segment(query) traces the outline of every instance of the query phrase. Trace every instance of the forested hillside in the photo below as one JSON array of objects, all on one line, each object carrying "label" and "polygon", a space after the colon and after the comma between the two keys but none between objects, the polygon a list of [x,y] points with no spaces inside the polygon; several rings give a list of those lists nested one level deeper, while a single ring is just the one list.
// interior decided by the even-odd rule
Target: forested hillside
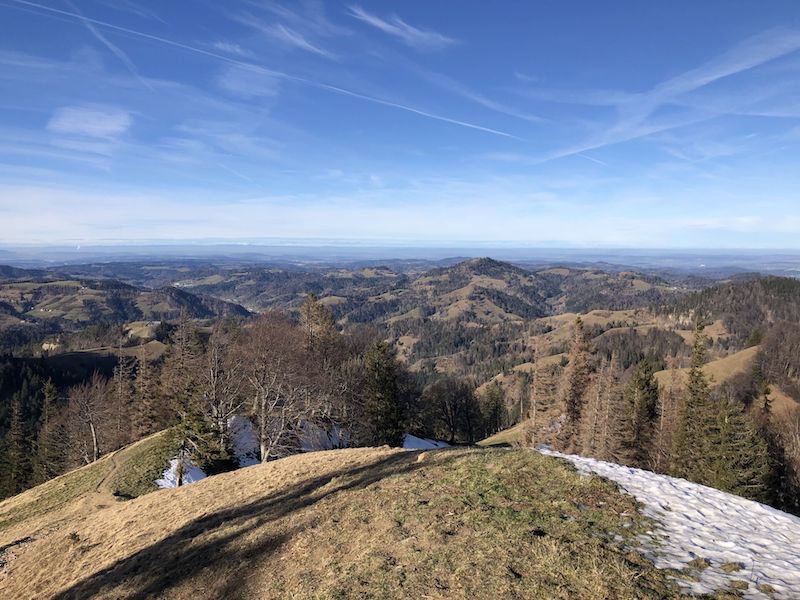
[{"label": "forested hillside", "polygon": [[[762,466],[746,482],[715,479],[714,465],[683,475],[796,511],[800,505],[800,446],[796,438],[800,392],[800,313],[797,281],[773,277],[727,280],[698,291],[696,282],[631,272],[557,267],[530,270],[490,259],[475,259],[427,270],[412,266],[339,268],[190,264],[179,266],[108,265],[75,268],[84,278],[65,273],[6,270],[2,289],[6,352],[0,385],[0,428],[5,469],[4,494],[14,493],[66,469],[87,463],[149,433],[169,428],[174,450],[212,471],[232,468],[228,418],[246,414],[258,432],[262,458],[269,459],[301,451],[311,430],[336,445],[395,444],[405,433],[469,444],[514,426],[515,435],[500,438],[513,443],[550,443],[561,449],[671,473],[681,473],[680,461],[710,452],[680,445],[682,440],[704,439],[714,448],[743,453]],[[727,424],[717,438],[689,433],[691,426],[714,432],[720,417]],[[688,406],[705,406],[703,415],[685,415]],[[142,287],[147,282],[171,285],[157,289]]]}]

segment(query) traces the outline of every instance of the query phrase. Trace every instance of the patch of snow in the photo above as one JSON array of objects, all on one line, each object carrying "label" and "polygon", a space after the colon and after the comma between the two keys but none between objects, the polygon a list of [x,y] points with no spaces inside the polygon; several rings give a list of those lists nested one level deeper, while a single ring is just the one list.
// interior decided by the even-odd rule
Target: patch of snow
[{"label": "patch of snow", "polygon": [[[679,583],[697,594],[708,593],[727,588],[732,580],[748,581],[750,587],[742,593],[744,598],[765,599],[771,597],[757,590],[759,585],[767,584],[775,590],[773,598],[800,599],[800,518],[743,498],[681,479],[584,457],[562,454],[540,447],[539,452],[568,459],[584,474],[593,473],[612,480],[645,505],[644,514],[656,522],[655,530],[639,537],[645,553],[658,568],[683,569],[695,558],[706,558],[712,565],[701,571],[693,571],[700,581],[690,582],[679,579]],[[719,568],[726,563],[739,563],[742,569],[727,574]]]},{"label": "patch of snow", "polygon": [[409,434],[404,434],[403,447],[405,449],[428,449],[443,448],[451,446],[448,443],[441,441],[424,438],[420,438]]},{"label": "patch of snow", "polygon": [[[169,466],[163,473],[161,478],[156,480],[155,483],[161,489],[173,488],[177,487],[177,471],[179,460],[178,458],[174,458],[169,461]],[[202,469],[192,464],[188,458],[184,458],[184,463],[183,486],[205,478],[206,476]]]},{"label": "patch of snow", "polygon": [[230,442],[230,449],[234,459],[240,468],[262,463],[259,458],[260,451],[258,439],[255,428],[249,418],[243,415],[233,415],[228,420],[228,430]]},{"label": "patch of snow", "polygon": [[347,447],[349,438],[347,432],[334,425],[331,430],[327,430],[313,423],[307,422],[303,422],[297,435],[301,449],[305,452],[336,449]]}]

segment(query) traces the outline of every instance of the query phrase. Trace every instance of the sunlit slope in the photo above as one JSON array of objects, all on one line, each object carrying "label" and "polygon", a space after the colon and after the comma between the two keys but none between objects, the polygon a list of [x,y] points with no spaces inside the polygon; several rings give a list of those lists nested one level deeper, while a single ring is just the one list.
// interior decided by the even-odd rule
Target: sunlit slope
[{"label": "sunlit slope", "polygon": [[157,489],[153,482],[163,472],[175,450],[167,430],[146,438],[103,457],[94,463],[67,473],[15,496],[0,502],[0,547],[32,534],[42,527],[47,527],[54,521],[75,513],[139,496]]},{"label": "sunlit slope", "polygon": [[[751,368],[759,350],[759,346],[753,346],[725,357],[710,361],[703,366],[703,371],[713,385],[723,383],[739,373],[747,372]],[[668,370],[656,372],[655,376],[661,386],[669,385],[672,373]],[[689,368],[678,369],[678,383],[681,385],[686,384]]]},{"label": "sunlit slope", "polygon": [[0,579],[6,598],[436,598],[678,598],[664,573],[622,545],[650,525],[638,516],[635,503],[604,479],[580,477],[567,463],[529,451],[460,449],[419,452],[382,448],[342,450],[305,454],[212,477],[183,488],[159,491],[128,501],[89,503],[29,532],[16,528],[15,539],[4,538],[0,544],[21,543],[5,550],[5,564]]}]

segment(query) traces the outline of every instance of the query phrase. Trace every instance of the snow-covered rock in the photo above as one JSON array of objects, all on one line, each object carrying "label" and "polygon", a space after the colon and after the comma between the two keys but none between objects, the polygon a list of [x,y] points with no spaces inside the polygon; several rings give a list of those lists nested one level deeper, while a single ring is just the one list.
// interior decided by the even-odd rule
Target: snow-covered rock
[{"label": "snow-covered rock", "polygon": [[[168,468],[163,473],[161,478],[156,480],[155,483],[158,487],[164,489],[177,487],[177,472],[179,461],[178,457],[170,460]],[[205,478],[206,476],[202,469],[192,464],[188,458],[184,460],[183,486]]]},{"label": "snow-covered rock", "polygon": [[[541,447],[539,452],[568,459],[583,473],[595,473],[614,481],[644,505],[644,513],[658,525],[640,539],[646,554],[658,568],[684,569],[694,558],[704,558],[711,562],[709,568],[693,573],[700,579],[696,582],[679,581],[694,593],[708,593],[728,587],[732,580],[747,581],[750,587],[742,593],[745,598],[770,598],[757,588],[764,583],[774,590],[773,598],[800,599],[800,518],[788,514],[756,502],[688,481],[616,464],[573,455],[564,455]],[[728,573],[719,567],[739,563],[740,570]]]},{"label": "snow-covered rock", "polygon": [[431,449],[449,447],[448,443],[441,441],[424,438],[420,438],[409,434],[404,434],[403,447],[405,449]]},{"label": "snow-covered rock", "polygon": [[243,415],[233,415],[228,420],[228,430],[230,442],[230,450],[239,468],[251,466],[261,462],[259,458],[260,452],[258,437],[254,426],[249,418]]}]

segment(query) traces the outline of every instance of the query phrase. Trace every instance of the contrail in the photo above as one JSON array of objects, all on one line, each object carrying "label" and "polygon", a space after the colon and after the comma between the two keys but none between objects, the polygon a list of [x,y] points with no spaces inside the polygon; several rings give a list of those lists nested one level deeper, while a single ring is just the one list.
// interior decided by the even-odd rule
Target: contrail
[{"label": "contrail", "polygon": [[221,54],[151,34],[91,18],[72,12],[51,7],[27,0],[8,0],[17,4],[68,17],[145,39],[209,57],[245,68],[256,70],[265,74],[351,97],[418,115],[423,117],[464,127],[512,139],[522,139],[509,133],[467,122],[428,112],[377,97],[364,94],[336,86],[275,70],[232,58]]},{"label": "contrail", "polygon": [[605,162],[601,160],[580,152],[579,151],[576,155],[587,160],[591,161],[604,166],[609,167],[608,163]]},{"label": "contrail", "polygon": [[83,16],[74,4],[67,0],[67,3],[80,18],[83,23],[92,35],[105,46],[124,64],[131,74],[135,77],[144,85],[151,90],[153,89],[149,82],[140,75],[136,66],[126,53],[107,39],[87,18]]}]

